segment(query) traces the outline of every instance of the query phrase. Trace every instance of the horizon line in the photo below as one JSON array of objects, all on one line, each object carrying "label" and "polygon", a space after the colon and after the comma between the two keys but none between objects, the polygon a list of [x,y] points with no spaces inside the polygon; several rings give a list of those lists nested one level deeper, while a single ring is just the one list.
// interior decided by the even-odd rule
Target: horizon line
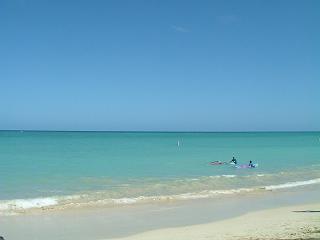
[{"label": "horizon line", "polygon": [[0,129],[0,132],[6,132],[4,131],[15,132],[95,132],[116,133],[140,133],[138,132],[145,133],[260,133],[289,133],[310,132],[320,132],[320,130],[251,130],[229,131],[201,131],[183,130],[179,131],[159,130],[50,130],[22,129]]}]

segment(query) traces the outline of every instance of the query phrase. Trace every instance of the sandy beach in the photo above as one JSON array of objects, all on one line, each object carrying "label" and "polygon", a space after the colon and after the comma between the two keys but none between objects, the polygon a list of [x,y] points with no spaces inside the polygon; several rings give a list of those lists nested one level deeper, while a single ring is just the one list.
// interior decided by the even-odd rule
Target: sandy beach
[{"label": "sandy beach", "polygon": [[225,220],[204,224],[183,227],[162,229],[143,233],[123,238],[117,238],[117,240],[161,240],[165,239],[186,240],[191,240],[195,239],[200,240],[216,239],[214,240],[243,239],[315,239],[313,240],[320,239],[320,203],[318,204],[292,206],[266,210],[249,213],[241,216]]}]

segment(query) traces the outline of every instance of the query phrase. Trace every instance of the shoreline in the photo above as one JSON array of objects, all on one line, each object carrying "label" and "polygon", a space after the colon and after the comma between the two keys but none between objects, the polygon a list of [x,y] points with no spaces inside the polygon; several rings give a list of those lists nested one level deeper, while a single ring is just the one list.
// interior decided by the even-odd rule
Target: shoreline
[{"label": "shoreline", "polygon": [[[197,192],[190,192],[167,195],[157,195],[143,196],[143,195],[131,197],[108,198],[102,191],[95,193],[86,193],[71,195],[49,196],[45,197],[5,200],[0,200],[0,216],[6,216],[24,214],[40,211],[62,211],[70,209],[102,208],[111,207],[118,207],[132,205],[155,204],[164,204],[174,202],[196,200],[204,199],[213,200],[220,198],[236,197],[247,194],[251,195],[268,194],[268,192],[285,190],[283,191],[289,191],[293,189],[302,187],[307,188],[312,185],[315,189],[320,183],[320,178],[312,178],[314,179],[303,180],[283,183],[246,187],[241,187],[232,189],[200,190]],[[205,180],[217,181],[221,178],[225,181],[231,179],[236,178],[241,176],[232,175],[219,175],[215,176],[208,176]],[[265,176],[265,174],[257,174],[252,176],[260,177]],[[249,176],[242,176],[244,178]],[[200,179],[195,180],[200,181]]]},{"label": "shoreline", "polygon": [[[303,206],[318,206],[318,211],[320,208],[319,204],[320,194],[319,187],[317,186],[308,186],[287,191],[276,191],[266,192],[259,194],[244,194],[236,197],[230,196],[217,199],[204,199],[179,202],[157,203],[152,204],[124,206],[115,208],[102,208],[72,209],[65,211],[37,211],[20,215],[0,217],[0,235],[8,239],[24,240],[43,239],[49,240],[58,239],[69,240],[73,239],[82,240],[93,239],[91,240],[112,239],[140,239],[141,234],[153,235],[155,231],[159,231],[163,234],[168,234],[166,229],[176,229],[176,234],[180,234],[180,228],[191,228],[191,233],[194,226],[198,226],[216,224],[227,221],[256,212],[263,211],[271,211],[278,208],[289,208],[301,206],[304,211]],[[162,239],[169,239],[165,237]]]}]

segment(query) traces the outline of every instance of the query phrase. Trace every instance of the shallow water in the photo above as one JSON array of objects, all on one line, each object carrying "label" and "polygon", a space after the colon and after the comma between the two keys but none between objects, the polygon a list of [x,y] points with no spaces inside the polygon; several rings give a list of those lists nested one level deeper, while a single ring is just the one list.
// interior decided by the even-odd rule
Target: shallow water
[{"label": "shallow water", "polygon": [[[129,204],[140,202],[214,197],[220,194],[234,194],[265,189],[279,189],[320,183],[320,132],[246,133],[181,133],[125,132],[62,132],[0,131],[0,211],[12,210],[63,204],[66,208],[71,204]],[[256,169],[237,169],[229,164],[216,166],[210,165],[211,161],[229,161],[234,155],[242,165],[251,161],[260,165]]]}]

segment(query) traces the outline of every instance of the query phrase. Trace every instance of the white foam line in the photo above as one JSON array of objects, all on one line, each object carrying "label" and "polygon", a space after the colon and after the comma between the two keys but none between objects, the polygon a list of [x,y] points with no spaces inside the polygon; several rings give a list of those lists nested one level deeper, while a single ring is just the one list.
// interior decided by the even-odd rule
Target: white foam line
[{"label": "white foam line", "polygon": [[224,177],[229,178],[233,178],[237,176],[235,175],[221,175]]},{"label": "white foam line", "polygon": [[57,199],[53,198],[36,198],[34,199],[19,199],[4,201],[0,201],[0,210],[20,210],[34,208],[48,207],[49,206],[57,205],[58,203]]},{"label": "white foam line", "polygon": [[302,186],[314,184],[320,184],[320,178],[303,181],[290,182],[282,184],[258,187],[221,190],[206,190],[198,192],[193,192],[171,195],[147,196],[142,196],[130,198],[128,197],[120,198],[92,199],[93,196],[85,194],[83,195],[78,195],[55,197],[28,199],[19,199],[0,201],[0,215],[18,212],[22,210],[54,206],[58,206],[62,203],[63,208],[75,206],[83,206],[106,205],[127,205],[139,203],[154,202],[162,201],[183,200],[210,198],[220,195],[227,195],[264,190],[270,190],[283,189]]},{"label": "white foam line", "polygon": [[256,190],[255,188],[238,188],[240,189],[220,190],[208,190],[195,193],[186,193],[174,195],[149,196],[141,196],[133,198],[108,199],[95,201],[91,201],[91,203],[109,203],[111,202],[115,204],[132,204],[140,202],[160,201],[173,200],[185,200],[200,199],[213,197],[221,194],[222,195],[227,195],[245,192],[250,192]]},{"label": "white foam line", "polygon": [[273,190],[280,189],[291,188],[295,187],[308,185],[315,184],[319,184],[320,182],[320,178],[316,178],[318,179],[314,179],[303,181],[290,182],[283,184],[276,185],[272,185],[264,187],[265,190]]}]

